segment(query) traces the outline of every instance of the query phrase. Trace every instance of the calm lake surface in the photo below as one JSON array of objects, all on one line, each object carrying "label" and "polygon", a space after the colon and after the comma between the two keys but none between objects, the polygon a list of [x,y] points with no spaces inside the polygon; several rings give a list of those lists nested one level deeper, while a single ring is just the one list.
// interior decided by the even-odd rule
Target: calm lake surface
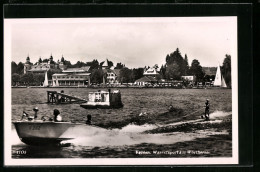
[{"label": "calm lake surface", "polygon": [[[12,88],[12,121],[20,120],[23,111],[33,115],[33,109],[36,105],[39,108],[38,117],[45,116],[53,117],[53,110],[57,109],[60,111],[64,121],[68,121],[80,123],[85,123],[88,114],[91,114],[93,123],[100,124],[104,121],[123,121],[144,112],[148,114],[155,115],[164,113],[170,105],[182,110],[184,115],[189,114],[203,107],[207,97],[211,102],[211,112],[215,112],[223,114],[232,112],[231,89],[163,89],[159,88],[153,89],[146,89],[124,88],[120,89],[122,96],[122,100],[124,107],[120,109],[98,109],[88,110],[81,108],[79,104],[73,104],[59,105],[47,104],[47,91],[59,91],[64,90],[64,93],[87,99],[88,92],[97,90],[99,89],[81,88]],[[176,143],[195,141],[197,139],[210,137],[212,131],[206,132],[181,132],[150,134],[145,134],[144,131],[155,129],[159,125],[155,124],[147,124],[139,125],[131,123],[119,128],[108,126],[96,130],[95,132],[89,133],[82,131],[82,133],[75,133],[76,139],[64,142],[64,146],[58,147],[40,147],[24,145],[19,139],[12,124],[12,157],[15,158],[105,158],[129,158],[133,157],[137,158],[148,157],[190,157],[186,154],[180,155],[173,154],[169,155],[165,154],[155,155],[140,155],[137,151],[148,151],[159,150],[175,152],[181,148],[176,146]],[[203,154],[200,156],[221,156],[224,154],[219,151],[215,151],[210,154]],[[201,113],[194,114],[194,119],[198,119]],[[166,150],[162,150],[164,146]]]}]

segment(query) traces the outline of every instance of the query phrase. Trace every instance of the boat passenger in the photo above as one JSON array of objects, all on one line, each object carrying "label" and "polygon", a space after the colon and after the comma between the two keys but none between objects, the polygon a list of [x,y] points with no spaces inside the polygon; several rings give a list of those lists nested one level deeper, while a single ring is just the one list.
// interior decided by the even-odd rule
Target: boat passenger
[{"label": "boat passenger", "polygon": [[205,106],[205,117],[208,121],[209,117],[209,110],[210,106],[209,99],[206,99]]},{"label": "boat passenger", "polygon": [[61,122],[62,120],[62,118],[59,111],[60,110],[54,109],[54,122]]},{"label": "boat passenger", "polygon": [[87,115],[87,119],[86,124],[90,125],[91,123],[91,115]]}]

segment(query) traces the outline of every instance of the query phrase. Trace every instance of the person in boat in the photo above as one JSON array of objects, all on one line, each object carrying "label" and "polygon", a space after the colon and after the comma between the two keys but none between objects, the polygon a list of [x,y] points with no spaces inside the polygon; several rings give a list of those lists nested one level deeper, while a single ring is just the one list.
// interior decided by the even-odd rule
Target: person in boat
[{"label": "person in boat", "polygon": [[25,116],[26,118],[27,116],[27,120],[30,121],[31,121],[37,118],[38,107],[34,107],[36,108],[33,108],[34,114],[34,116],[29,116],[29,114],[27,114],[24,110],[23,113],[21,120],[23,120]]},{"label": "person in boat", "polygon": [[210,106],[209,99],[206,99],[205,106],[205,117],[207,121],[209,118],[209,112]]},{"label": "person in boat", "polygon": [[54,122],[61,122],[62,120],[62,118],[59,111],[60,110],[54,109],[54,114],[53,112],[54,116]]},{"label": "person in boat", "polygon": [[91,123],[91,115],[87,115],[87,119],[86,124],[90,125]]}]

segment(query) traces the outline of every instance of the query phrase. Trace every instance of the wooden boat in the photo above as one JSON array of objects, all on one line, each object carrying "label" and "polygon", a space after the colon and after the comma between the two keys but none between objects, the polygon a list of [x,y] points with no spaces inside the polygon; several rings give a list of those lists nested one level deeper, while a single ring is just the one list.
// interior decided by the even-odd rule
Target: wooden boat
[{"label": "wooden boat", "polygon": [[112,93],[110,89],[107,90],[109,91],[100,91],[100,90],[96,92],[90,92],[88,96],[89,100],[88,99],[87,103],[86,103],[79,105],[83,108],[87,109],[104,108],[119,108],[123,107],[123,104],[121,100],[121,94],[119,90],[114,90]]}]

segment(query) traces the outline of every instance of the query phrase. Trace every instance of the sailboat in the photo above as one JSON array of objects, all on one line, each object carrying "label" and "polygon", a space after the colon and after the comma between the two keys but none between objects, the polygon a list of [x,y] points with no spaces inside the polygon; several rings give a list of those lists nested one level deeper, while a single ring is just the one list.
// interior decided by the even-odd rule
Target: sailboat
[{"label": "sailboat", "polygon": [[43,87],[48,87],[49,85],[48,86],[48,81],[47,70],[45,73],[45,79],[43,85]]},{"label": "sailboat", "polygon": [[227,86],[223,76],[221,73],[220,66],[218,65],[217,71],[215,77],[214,86],[219,87],[226,88]]}]

